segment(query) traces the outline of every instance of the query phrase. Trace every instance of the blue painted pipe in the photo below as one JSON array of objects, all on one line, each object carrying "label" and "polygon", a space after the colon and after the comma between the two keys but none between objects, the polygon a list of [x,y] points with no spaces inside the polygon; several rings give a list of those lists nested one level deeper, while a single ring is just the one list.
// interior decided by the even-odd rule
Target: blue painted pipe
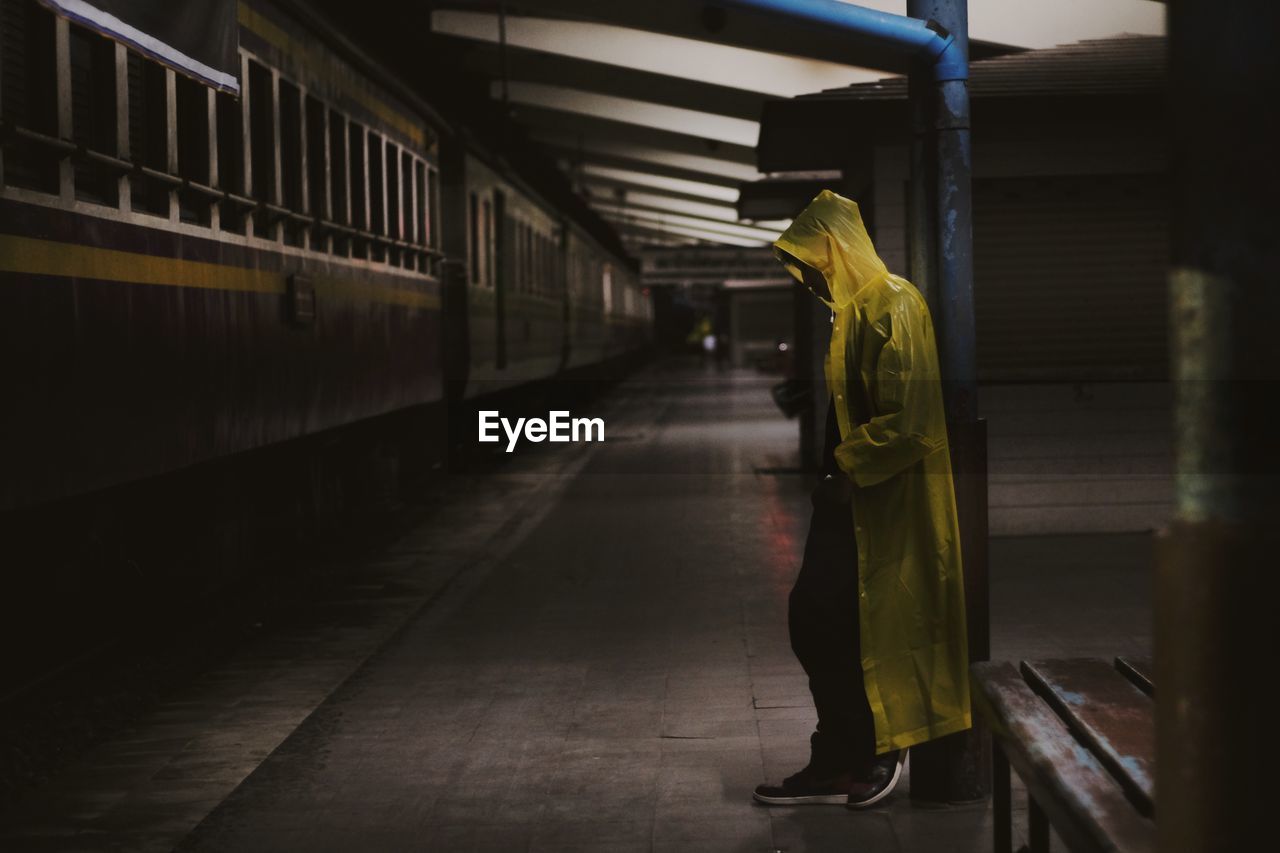
[{"label": "blue painted pipe", "polygon": [[725,4],[768,13],[850,32],[926,61],[932,68],[934,79],[939,82],[968,79],[968,62],[952,36],[931,22],[903,15],[897,15],[833,0],[724,0]]}]

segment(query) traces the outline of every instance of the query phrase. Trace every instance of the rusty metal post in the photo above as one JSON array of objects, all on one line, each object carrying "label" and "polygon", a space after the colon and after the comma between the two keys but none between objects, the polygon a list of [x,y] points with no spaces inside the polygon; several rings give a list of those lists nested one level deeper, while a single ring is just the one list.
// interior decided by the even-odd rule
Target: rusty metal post
[{"label": "rusty metal post", "polygon": [[1274,704],[1267,700],[1278,647],[1276,557],[1280,550],[1280,442],[1276,439],[1275,401],[1280,395],[1280,120],[1273,105],[1280,102],[1280,53],[1275,46],[1280,6],[1266,0],[1248,0],[1226,5],[1205,0],[1169,4],[1171,120],[1176,172],[1171,185],[1174,207],[1170,285],[1175,389],[1176,518],[1161,538],[1155,587],[1156,811],[1158,850],[1164,853],[1254,849],[1271,831],[1277,741]]},{"label": "rusty metal post", "polygon": [[[987,525],[986,429],[977,416],[976,345],[973,304],[970,135],[967,79],[939,81],[928,69],[919,69],[908,78],[912,120],[911,183],[909,218],[911,279],[926,295],[937,331],[960,524],[971,662],[989,658],[989,628],[986,549]],[[978,728],[914,748],[911,754],[911,797],[919,803],[971,802],[987,795],[991,788],[990,741],[987,732]],[[947,30],[968,57],[967,0],[908,0],[907,15],[936,22]]]}]

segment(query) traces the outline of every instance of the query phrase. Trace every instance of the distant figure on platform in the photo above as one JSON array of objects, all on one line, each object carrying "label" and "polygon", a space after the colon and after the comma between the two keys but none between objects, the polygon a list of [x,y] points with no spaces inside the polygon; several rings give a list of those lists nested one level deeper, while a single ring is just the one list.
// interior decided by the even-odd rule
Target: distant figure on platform
[{"label": "distant figure on platform", "polygon": [[791,645],[807,675],[818,718],[808,765],[778,785],[757,786],[754,799],[767,804],[832,803],[861,809],[885,798],[897,784],[908,747],[968,728],[971,724],[961,555],[935,338],[926,302],[909,282],[890,273],[875,252],[856,203],[824,189],[774,244],[776,257],[834,313],[825,369],[829,398],[822,478],[812,495],[813,513],[801,568],[788,602]]}]

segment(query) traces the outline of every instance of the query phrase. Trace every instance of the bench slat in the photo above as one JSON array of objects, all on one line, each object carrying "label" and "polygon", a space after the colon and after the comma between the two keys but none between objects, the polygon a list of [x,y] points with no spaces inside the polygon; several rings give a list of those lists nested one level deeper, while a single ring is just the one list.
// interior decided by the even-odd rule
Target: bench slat
[{"label": "bench slat", "polygon": [[1117,657],[1114,662],[1116,669],[1147,695],[1154,696],[1154,681],[1152,660],[1147,657]]},{"label": "bench slat", "polygon": [[1022,672],[1028,683],[1050,704],[1071,730],[1098,758],[1119,782],[1140,812],[1150,817],[1154,810],[1154,702],[1104,660],[1075,659],[1029,662],[1022,662]]},{"label": "bench slat", "polygon": [[975,709],[986,719],[1012,765],[1067,844],[1075,851],[1114,851],[1118,853],[1146,853],[1154,848],[1154,823],[1137,812],[1109,771],[1075,738],[1054,711],[1026,683],[1016,668],[1008,662],[986,662],[973,665]]}]

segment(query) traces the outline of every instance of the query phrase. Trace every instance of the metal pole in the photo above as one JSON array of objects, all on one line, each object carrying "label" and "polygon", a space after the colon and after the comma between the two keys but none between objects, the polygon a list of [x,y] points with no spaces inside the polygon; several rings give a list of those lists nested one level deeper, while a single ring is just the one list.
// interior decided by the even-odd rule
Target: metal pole
[{"label": "metal pole", "polygon": [[[908,210],[909,278],[925,297],[933,317],[938,317],[936,270],[937,249],[934,194],[934,155],[936,147],[933,118],[934,81],[929,69],[917,69],[909,75],[909,104],[912,124],[909,154],[910,174]],[[923,0],[919,0],[913,5],[927,5]]]},{"label": "metal pole", "polygon": [[1273,706],[1262,699],[1280,647],[1275,614],[1280,493],[1280,444],[1275,437],[1274,401],[1280,393],[1280,288],[1276,285],[1280,263],[1280,159],[1280,121],[1271,105],[1280,102],[1280,52],[1275,49],[1280,7],[1268,0],[1247,0],[1227,5],[1201,0],[1169,4],[1171,121],[1174,152],[1172,266],[1170,280],[1173,373],[1175,386],[1176,515],[1171,528],[1162,535],[1156,577],[1155,632],[1157,841],[1160,853],[1195,853],[1252,848],[1269,830],[1277,753]]},{"label": "metal pole", "polygon": [[[923,276],[921,286],[929,303],[937,334],[961,532],[970,661],[989,658],[989,624],[986,546],[987,530],[986,447],[985,424],[978,420],[972,252],[971,158],[967,73],[947,73],[936,68],[914,71],[909,80],[912,121],[912,183],[910,221],[912,244],[912,276]],[[922,802],[954,802],[981,799],[990,791],[989,737],[980,727],[914,749],[912,755],[912,798]],[[906,13],[913,18],[933,21],[945,28],[967,69],[968,33],[966,0],[908,0]]]}]

